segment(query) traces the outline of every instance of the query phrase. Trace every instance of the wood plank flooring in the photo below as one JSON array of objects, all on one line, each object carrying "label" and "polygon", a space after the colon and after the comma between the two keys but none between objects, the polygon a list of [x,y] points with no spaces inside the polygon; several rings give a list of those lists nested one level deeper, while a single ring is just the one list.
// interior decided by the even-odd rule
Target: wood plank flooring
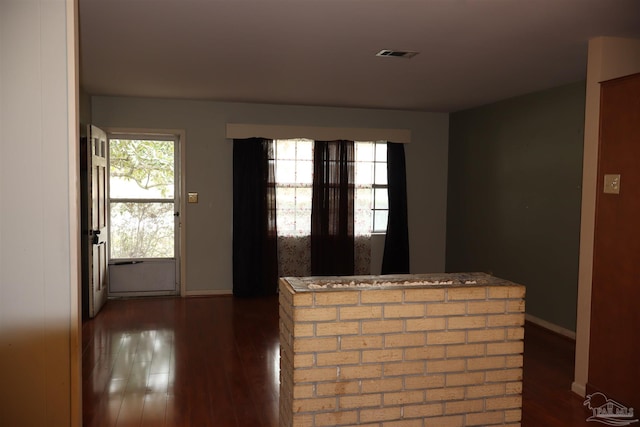
[{"label": "wood plank flooring", "polygon": [[[83,423],[85,427],[157,426],[278,427],[279,350],[277,298],[241,299],[226,296],[194,298],[160,298],[111,300],[96,318],[83,324]],[[583,399],[569,391],[573,372],[574,344],[569,340],[527,323],[525,338],[523,403],[523,427],[558,427],[587,426],[585,419],[589,415],[582,404]]]}]

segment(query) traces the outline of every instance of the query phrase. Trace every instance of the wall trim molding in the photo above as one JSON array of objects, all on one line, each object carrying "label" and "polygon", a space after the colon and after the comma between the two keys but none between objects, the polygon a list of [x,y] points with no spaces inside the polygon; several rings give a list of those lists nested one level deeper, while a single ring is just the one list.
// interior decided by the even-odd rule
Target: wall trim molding
[{"label": "wall trim molding", "polygon": [[586,395],[586,385],[574,381],[571,386],[571,391],[583,397],[587,396]]},{"label": "wall trim molding", "polygon": [[411,139],[411,131],[407,129],[360,128],[323,127],[313,126],[292,126],[270,125],[227,123],[226,128],[226,138],[231,139],[243,139],[257,137],[276,139],[283,139],[306,138],[325,141],[337,140],[368,141],[385,141],[399,143],[409,143]]},{"label": "wall trim molding", "polygon": [[[79,40],[78,1],[67,0],[65,6],[66,19],[67,79],[67,108],[68,120],[67,124],[68,142],[69,211],[69,287],[70,304],[69,323],[69,363],[70,373],[69,384],[70,404],[69,423],[70,427],[80,427],[82,423],[82,318],[81,310],[82,300],[81,284],[82,280],[81,265],[81,232],[80,227],[81,219],[80,168],[79,161],[80,155],[79,82]],[[48,25],[52,19],[46,19]]]},{"label": "wall trim molding", "polygon": [[232,295],[233,294],[232,290],[194,290],[190,291],[186,291],[182,294],[186,297],[210,296]]},{"label": "wall trim molding", "polygon": [[555,324],[534,316],[529,314],[525,314],[525,320],[544,328],[571,339],[574,340],[576,339],[576,334],[575,332]]}]

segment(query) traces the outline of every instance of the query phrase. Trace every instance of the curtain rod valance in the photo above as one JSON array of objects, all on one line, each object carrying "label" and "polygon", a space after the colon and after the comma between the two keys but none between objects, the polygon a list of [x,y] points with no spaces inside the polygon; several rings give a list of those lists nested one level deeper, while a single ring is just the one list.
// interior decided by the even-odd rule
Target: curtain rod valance
[{"label": "curtain rod valance", "polygon": [[259,125],[230,123],[226,125],[226,137],[230,139],[242,139],[255,137],[259,137],[273,139],[282,139],[305,138],[327,141],[335,140],[370,141],[388,141],[398,143],[409,143],[411,138],[411,131],[406,129],[351,128],[299,126]]}]

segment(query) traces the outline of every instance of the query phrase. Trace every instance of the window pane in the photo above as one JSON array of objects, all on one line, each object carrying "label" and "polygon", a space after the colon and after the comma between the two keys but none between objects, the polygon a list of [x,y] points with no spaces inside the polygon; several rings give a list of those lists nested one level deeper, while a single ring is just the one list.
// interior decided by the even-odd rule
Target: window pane
[{"label": "window pane", "polygon": [[297,209],[306,210],[311,212],[312,206],[312,188],[310,187],[300,188],[300,187],[296,189],[296,201],[295,205]]},{"label": "window pane", "polygon": [[171,258],[175,257],[174,244],[174,203],[129,203],[111,202],[111,235],[110,247],[112,258]]},{"label": "window pane", "polygon": [[372,229],[372,216],[373,194],[372,188],[370,186],[365,188],[355,188],[354,229],[355,235],[366,235],[371,233]]},{"label": "window pane", "polygon": [[307,184],[311,185],[313,181],[313,161],[306,161],[308,160],[300,161],[300,159],[297,163],[297,169],[296,182],[300,184]]},{"label": "window pane", "polygon": [[373,211],[370,209],[356,209],[354,213],[354,232],[356,236],[362,235],[366,235],[371,233]]},{"label": "window pane", "polygon": [[376,188],[374,189],[375,195],[375,204],[374,209],[388,209],[388,197],[387,188]]},{"label": "window pane", "polygon": [[[278,236],[292,236],[309,235],[311,215],[313,170],[313,141],[304,139],[296,139],[292,140],[276,140],[276,147],[277,156],[276,165],[276,199]],[[285,154],[287,158],[283,160]],[[280,172],[281,168],[284,172]]]},{"label": "window pane", "polygon": [[355,162],[355,185],[366,185],[370,186],[373,182],[373,166],[374,166],[373,162]]},{"label": "window pane", "polygon": [[278,160],[285,159],[296,159],[296,145],[294,140],[279,140],[275,142],[277,147],[276,152],[276,157]]},{"label": "window pane", "polygon": [[369,142],[356,142],[355,145],[355,158],[357,162],[370,161],[374,161],[375,159],[374,144]]},{"label": "window pane", "polygon": [[313,161],[313,141],[305,139],[298,139],[297,142],[297,160],[308,160]]},{"label": "window pane", "polygon": [[375,154],[375,160],[379,162],[386,162],[387,160],[387,144],[385,143],[376,143],[375,146],[376,153]]},{"label": "window pane", "polygon": [[296,194],[295,196],[296,190],[294,187],[289,188],[287,187],[276,187],[276,208],[279,210],[288,210],[286,209],[294,210],[295,208]]},{"label": "window pane", "polygon": [[290,184],[295,183],[296,175],[296,160],[278,160],[276,164],[275,173],[276,171],[276,183],[286,183]]},{"label": "window pane", "polygon": [[111,198],[148,199],[174,199],[174,141],[169,141],[112,139],[109,142],[110,180],[109,194]]},{"label": "window pane", "polygon": [[355,211],[364,210],[371,210],[373,206],[373,194],[371,188],[357,188],[355,191]]},{"label": "window pane", "polygon": [[374,213],[374,231],[381,232],[382,232],[386,231],[387,225],[388,215],[388,211],[386,210],[375,210]]},{"label": "window pane", "polygon": [[387,185],[387,165],[386,163],[376,162],[375,165],[375,179],[374,183],[378,185]]},{"label": "window pane", "polygon": [[277,213],[277,229],[278,235],[290,235],[295,229],[295,209],[282,209],[278,208]]},{"label": "window pane", "polygon": [[295,231],[294,235],[300,236],[307,235],[307,236],[311,234],[311,211],[304,209],[296,209],[296,222]]}]

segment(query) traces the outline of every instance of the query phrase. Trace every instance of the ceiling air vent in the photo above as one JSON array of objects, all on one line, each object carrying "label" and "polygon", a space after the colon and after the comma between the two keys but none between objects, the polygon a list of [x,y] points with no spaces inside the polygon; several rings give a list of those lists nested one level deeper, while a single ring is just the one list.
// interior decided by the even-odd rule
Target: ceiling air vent
[{"label": "ceiling air vent", "polygon": [[418,54],[418,52],[412,51],[402,51],[386,50],[382,50],[376,54],[376,56],[383,57],[392,57],[407,58],[411,58]]}]

